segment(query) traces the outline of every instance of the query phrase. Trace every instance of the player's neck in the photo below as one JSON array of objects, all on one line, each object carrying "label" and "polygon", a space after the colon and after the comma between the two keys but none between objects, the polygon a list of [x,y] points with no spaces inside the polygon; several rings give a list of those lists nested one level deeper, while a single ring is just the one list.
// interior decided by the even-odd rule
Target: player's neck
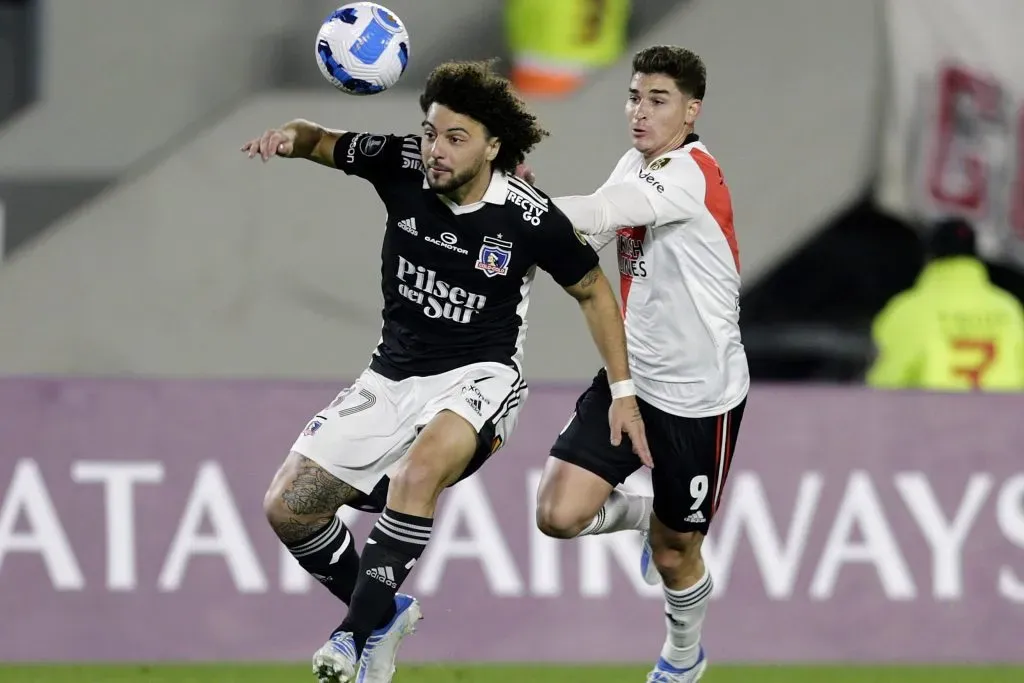
[{"label": "player's neck", "polygon": [[454,203],[462,206],[472,204],[482,200],[489,186],[492,177],[492,173],[488,166],[486,171],[479,174],[473,179],[449,193],[445,193],[445,197]]},{"label": "player's neck", "polygon": [[644,154],[644,160],[646,164],[671,151],[677,149],[682,146],[686,139],[694,130],[693,125],[684,125],[682,129],[665,144],[650,152]]}]

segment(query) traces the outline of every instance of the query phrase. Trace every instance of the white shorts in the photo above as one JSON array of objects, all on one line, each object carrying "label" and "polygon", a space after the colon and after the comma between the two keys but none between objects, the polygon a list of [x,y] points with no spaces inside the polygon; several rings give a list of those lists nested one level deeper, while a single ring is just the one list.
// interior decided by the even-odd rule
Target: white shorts
[{"label": "white shorts", "polygon": [[390,475],[424,426],[443,410],[452,411],[467,420],[487,443],[482,445],[478,457],[486,457],[504,445],[515,426],[528,392],[522,373],[515,368],[495,363],[477,363],[434,376],[417,376],[398,381],[389,380],[370,369],[365,370],[353,385],[341,392],[333,402],[310,421],[291,449],[313,461],[342,481],[368,496],[383,478]]}]

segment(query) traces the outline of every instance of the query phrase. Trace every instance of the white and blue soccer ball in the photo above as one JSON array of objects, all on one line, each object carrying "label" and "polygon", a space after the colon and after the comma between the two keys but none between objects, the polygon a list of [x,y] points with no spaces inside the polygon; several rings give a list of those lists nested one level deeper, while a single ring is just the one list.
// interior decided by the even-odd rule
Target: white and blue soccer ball
[{"label": "white and blue soccer ball", "polygon": [[372,2],[354,2],[339,7],[325,19],[317,35],[316,56],[321,73],[337,89],[352,95],[370,95],[384,91],[397,83],[406,69],[409,59],[409,36],[402,21],[392,12],[382,5]]}]

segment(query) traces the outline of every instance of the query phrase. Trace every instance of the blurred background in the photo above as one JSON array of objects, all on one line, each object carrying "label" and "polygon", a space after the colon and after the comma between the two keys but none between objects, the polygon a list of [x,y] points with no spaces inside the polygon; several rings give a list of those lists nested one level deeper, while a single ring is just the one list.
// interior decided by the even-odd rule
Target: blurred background
[{"label": "blurred background", "polygon": [[[3,265],[0,269],[0,372],[288,377],[351,376],[363,367],[379,326],[377,249],[382,210],[361,185],[300,164],[248,165],[235,150],[246,137],[300,115],[336,127],[387,132],[417,129],[417,92],[427,72],[442,59],[499,56],[553,134],[530,160],[550,194],[585,193],[602,183],[627,143],[621,105],[634,49],[652,43],[682,43],[702,54],[709,67],[709,89],[699,131],[720,161],[733,191],[743,266],[743,331],[755,379],[859,383],[874,357],[870,323],[892,296],[914,284],[926,257],[924,237],[936,218],[963,215],[979,230],[979,252],[995,285],[1024,296],[1024,171],[1020,163],[1021,115],[1012,27],[1022,16],[1017,3],[989,0],[977,5],[948,1],[941,21],[912,14],[925,6],[911,2],[625,0],[548,2],[447,0],[443,7],[403,0],[391,4],[409,27],[414,58],[400,85],[376,98],[342,97],[323,81],[312,58],[315,28],[334,5],[322,0],[222,0],[207,2],[8,0],[1,4],[0,197],[3,207]],[[546,279],[532,306],[528,364],[536,379],[579,380],[592,372],[595,358],[576,352],[587,334]],[[948,31],[966,22],[976,39],[949,41]]]},{"label": "blurred background", "polygon": [[[388,0],[411,34],[411,64],[396,88],[370,98],[342,96],[322,79],[314,61],[314,36],[337,0],[0,0],[0,496],[0,614],[25,613],[29,601],[48,604],[18,628],[0,624],[3,659],[302,659],[330,629],[335,608],[279,557],[258,507],[266,482],[304,421],[366,364],[380,332],[379,250],[384,211],[364,182],[299,162],[249,163],[238,147],[267,128],[300,117],[352,131],[405,132],[418,130],[417,95],[427,73],[441,60],[496,57],[552,134],[528,160],[549,195],[588,193],[601,184],[629,143],[622,108],[633,52],[650,44],[681,44],[701,54],[708,67],[707,97],[697,131],[719,161],[732,191],[743,274],[742,330],[755,382],[732,486],[733,522],[721,522],[718,563],[732,572],[715,632],[727,660],[1020,661],[1019,640],[979,637],[1018,612],[1024,597],[1024,480],[1020,464],[1024,402],[1024,96],[1024,3],[1001,0]],[[536,391],[507,457],[448,508],[491,502],[508,547],[473,525],[451,529],[453,550],[434,575],[421,566],[418,588],[463,625],[472,606],[454,592],[467,584],[519,616],[497,644],[467,646],[438,619],[410,655],[419,660],[647,660],[661,640],[657,598],[629,577],[630,540],[583,544],[564,568],[552,564],[555,550],[528,530],[531,476],[598,362],[574,303],[542,274],[532,296],[526,367]],[[549,646],[558,617],[574,611],[596,620],[630,609],[651,625],[626,644],[599,639],[564,655]],[[193,640],[134,634],[125,621],[168,608],[171,594],[197,635]],[[760,625],[783,614],[806,625],[774,646],[762,642]],[[324,618],[291,635],[287,614],[299,604]],[[506,475],[525,481],[515,495],[486,487]],[[99,633],[87,626],[95,611],[118,616]],[[936,628],[912,644],[899,637],[922,623]],[[55,629],[85,649],[38,640]],[[615,253],[604,253],[606,272],[617,272]]]}]

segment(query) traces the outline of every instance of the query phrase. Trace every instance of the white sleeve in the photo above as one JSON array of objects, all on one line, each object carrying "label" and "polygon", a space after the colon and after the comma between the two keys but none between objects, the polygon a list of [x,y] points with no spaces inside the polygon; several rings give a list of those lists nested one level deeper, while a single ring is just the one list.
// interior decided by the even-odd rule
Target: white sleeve
[{"label": "white sleeve", "polygon": [[655,210],[643,189],[634,183],[617,183],[603,186],[591,195],[558,197],[553,200],[558,208],[567,216],[579,233],[590,235],[613,232],[622,227],[643,226],[654,223],[657,217]]},{"label": "white sleeve", "polygon": [[645,170],[625,180],[606,184],[591,195],[554,198],[556,204],[567,216],[580,233],[591,235],[614,231],[622,227],[643,226],[657,227],[689,221],[705,211],[704,200],[706,181],[703,173],[697,165],[688,159],[673,158],[662,164],[658,170]]},{"label": "white sleeve", "polygon": [[657,219],[649,223],[650,227],[656,228],[666,225],[686,222],[700,215],[705,211],[704,198],[706,191],[706,179],[700,167],[690,159],[677,157],[669,159],[663,158],[663,162],[657,170],[645,170],[628,181],[641,190],[654,210]]},{"label": "white sleeve", "polygon": [[584,235],[584,238],[587,242],[595,251],[599,252],[615,239],[617,232],[609,231],[595,235]]}]

